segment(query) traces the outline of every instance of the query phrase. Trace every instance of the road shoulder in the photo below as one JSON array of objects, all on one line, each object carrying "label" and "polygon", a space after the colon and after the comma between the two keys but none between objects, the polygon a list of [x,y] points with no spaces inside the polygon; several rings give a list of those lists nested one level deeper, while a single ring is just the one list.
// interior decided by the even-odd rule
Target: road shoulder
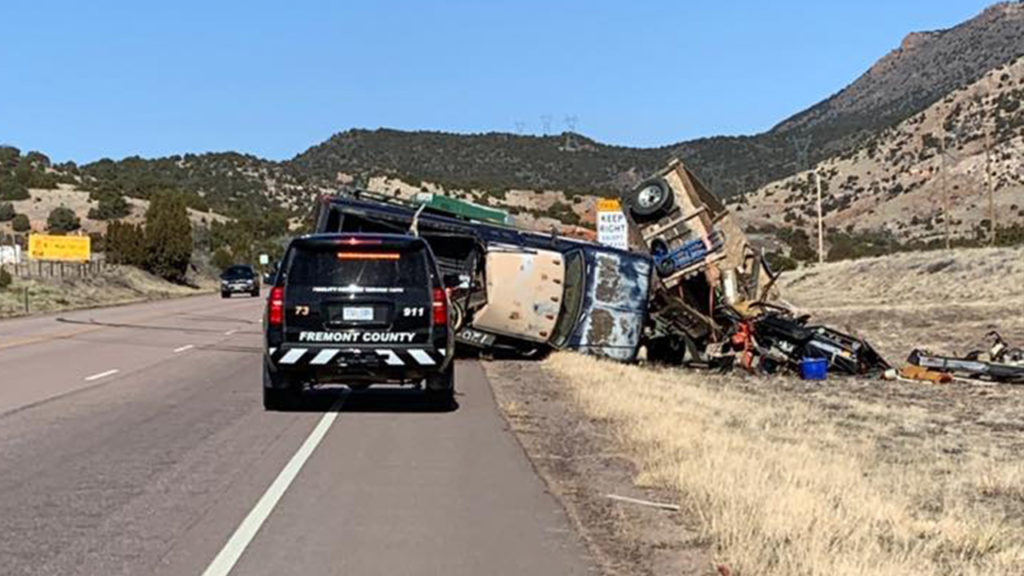
[{"label": "road shoulder", "polygon": [[573,401],[570,390],[545,371],[540,363],[506,361],[483,363],[503,415],[549,490],[563,505],[571,522],[605,572],[617,575],[714,574],[711,556],[693,528],[695,522],[684,514],[610,499],[608,494],[657,502],[676,502],[676,496],[654,488],[636,486],[636,467],[619,450],[605,423],[588,419]]}]

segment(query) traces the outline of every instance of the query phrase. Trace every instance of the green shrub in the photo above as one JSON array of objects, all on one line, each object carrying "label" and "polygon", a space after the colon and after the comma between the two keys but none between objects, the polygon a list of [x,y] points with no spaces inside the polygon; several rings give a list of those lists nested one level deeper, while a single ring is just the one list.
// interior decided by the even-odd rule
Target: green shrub
[{"label": "green shrub", "polygon": [[765,255],[765,257],[772,272],[777,273],[783,272],[796,269],[798,264],[796,260],[780,252],[770,252]]},{"label": "green shrub", "polygon": [[0,222],[7,222],[13,220],[16,214],[15,210],[12,204],[8,202],[4,203],[0,203]]},{"label": "green shrub", "polygon": [[185,202],[181,194],[166,191],[154,195],[146,214],[145,236],[146,252],[146,268],[151,272],[167,280],[180,283],[184,281],[193,249],[192,232]]},{"label": "green shrub", "polygon": [[10,201],[25,200],[31,197],[27,188],[22,184],[16,180],[0,175],[0,201]]},{"label": "green shrub", "polygon": [[218,269],[223,271],[229,267],[234,263],[232,254],[222,247],[216,250],[213,254],[211,260],[212,265]]},{"label": "green shrub", "polygon": [[12,222],[13,230],[16,232],[26,232],[30,231],[31,227],[30,221],[26,214],[16,214]]},{"label": "green shrub", "polygon": [[105,241],[105,249],[107,261],[113,264],[121,264],[139,267],[144,267],[146,260],[146,246],[143,227],[115,221],[108,225]]},{"label": "green shrub", "polygon": [[52,234],[62,235],[80,228],[80,220],[74,211],[64,206],[61,206],[54,209],[49,215],[47,221],[47,230]]},{"label": "green shrub", "polygon": [[127,216],[130,212],[130,206],[127,202],[124,197],[116,193],[104,193],[100,195],[97,207],[89,209],[88,218],[94,220],[115,220]]},{"label": "green shrub", "polygon": [[0,289],[5,289],[10,286],[13,280],[11,275],[8,271],[1,267],[0,268]]}]

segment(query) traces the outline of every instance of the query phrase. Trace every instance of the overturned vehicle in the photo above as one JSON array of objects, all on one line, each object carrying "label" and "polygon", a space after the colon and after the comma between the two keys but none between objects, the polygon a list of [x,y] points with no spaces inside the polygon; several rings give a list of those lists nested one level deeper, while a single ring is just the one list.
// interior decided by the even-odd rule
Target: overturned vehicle
[{"label": "overturned vehicle", "polygon": [[656,273],[652,279],[648,323],[644,337],[649,361],[726,368],[737,364],[751,371],[769,373],[785,369],[796,370],[806,361],[823,357],[834,371],[850,374],[875,374],[890,367],[866,341],[830,328],[808,324],[810,319],[776,303],[778,295],[774,286],[777,278],[721,202],[705,188],[696,176],[676,159],[665,168],[626,193],[621,198],[630,228],[630,251],[650,255]]},{"label": "overturned vehicle", "polygon": [[320,199],[316,232],[412,233],[423,237],[432,247],[451,297],[456,341],[463,347],[490,353],[535,357],[552,350],[573,350],[627,362],[642,358],[659,363],[726,368],[738,365],[759,373],[796,368],[807,358],[827,358],[833,370],[854,374],[872,373],[889,367],[866,342],[823,326],[814,326],[776,302],[775,275],[721,202],[678,160],[626,193],[621,198],[629,229],[629,250],[621,250],[589,241],[518,229],[495,220],[475,217],[472,207],[453,212],[443,203],[410,201],[356,189]]},{"label": "overturned vehicle", "polygon": [[642,339],[647,316],[651,260],[646,256],[574,239],[516,229],[512,227],[445,213],[430,205],[404,201],[370,192],[356,190],[322,198],[316,225],[316,232],[394,232],[418,234],[431,245],[450,290],[456,339],[461,346],[492,353],[537,356],[552,350],[574,350],[628,362],[635,360]]}]

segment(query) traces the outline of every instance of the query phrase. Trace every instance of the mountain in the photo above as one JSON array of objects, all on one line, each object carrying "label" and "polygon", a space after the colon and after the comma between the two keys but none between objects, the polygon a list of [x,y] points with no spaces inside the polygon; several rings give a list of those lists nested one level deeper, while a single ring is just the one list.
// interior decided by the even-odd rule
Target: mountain
[{"label": "mountain", "polygon": [[[943,243],[947,228],[951,238],[987,240],[990,217],[994,215],[997,226],[1014,229],[1002,231],[1017,236],[1024,221],[1024,57],[991,71],[978,80],[953,92],[897,125],[882,130],[853,152],[833,156],[813,166],[822,181],[824,225],[844,235],[881,233],[896,242],[923,245]],[[809,170],[771,183],[731,203],[746,225],[755,229],[787,228],[802,229],[812,238],[816,233],[816,196]],[[991,213],[988,199],[990,185],[992,193]]]},{"label": "mountain", "polygon": [[854,149],[881,131],[930,106],[952,90],[971,83],[990,70],[1024,56],[1024,4],[1000,2],[970,20],[947,30],[914,33],[842,91],[778,124],[768,132],[752,136],[704,138],[653,149],[639,149],[608,146],[574,135],[539,137],[504,134],[458,135],[445,133],[355,130],[341,133],[299,155],[292,161],[302,172],[331,180],[337,173],[396,176],[411,182],[422,180],[441,183],[449,187],[494,190],[513,188],[555,188],[570,191],[610,194],[625,189],[675,155],[699,172],[722,197],[747,192],[796,171],[793,137],[811,138],[808,161],[814,162]]},{"label": "mountain", "polygon": [[[719,196],[728,197],[756,191],[797,171],[793,138],[810,138],[809,164],[853,153],[871,142],[878,142],[884,132],[934,105],[952,91],[977,81],[987,72],[1024,56],[1024,3],[999,3],[952,29],[912,34],[847,87],[818,104],[787,119],[765,133],[748,136],[703,138],[662,147],[641,149],[606,145],[571,132],[556,136],[530,136],[495,133],[462,135],[437,132],[406,132],[388,129],[344,131],[282,163],[233,152],[176,156],[154,159],[131,158],[56,168],[64,179],[75,179],[82,188],[102,194],[116,193],[143,199],[156,189],[172,188],[184,191],[192,208],[236,217],[272,211],[296,220],[309,212],[312,198],[348,182],[366,183],[384,177],[400,180],[413,186],[435,186],[501,200],[509,191],[556,190],[577,197],[614,194],[627,189],[674,157],[681,157]],[[586,202],[571,199],[554,204],[554,210],[565,213],[570,202],[580,213]]]}]

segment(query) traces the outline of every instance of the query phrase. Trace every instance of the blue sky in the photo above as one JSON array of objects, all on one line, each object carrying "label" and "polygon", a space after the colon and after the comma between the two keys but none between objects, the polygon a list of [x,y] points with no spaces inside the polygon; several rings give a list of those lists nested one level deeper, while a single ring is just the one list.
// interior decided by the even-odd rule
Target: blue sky
[{"label": "blue sky", "polygon": [[702,136],[756,133],[843,88],[912,31],[950,27],[979,13],[989,2],[970,0],[828,0],[624,2],[585,1],[447,2],[264,2],[257,0],[146,2],[5,0],[0,24],[0,142],[42,151],[59,161],[233,150],[284,160],[344,129],[384,127],[462,132],[515,131],[520,121],[526,133],[543,133],[542,115],[552,116],[551,132],[565,130],[565,116],[576,115],[580,132],[607,143],[634,146],[658,146]]}]

